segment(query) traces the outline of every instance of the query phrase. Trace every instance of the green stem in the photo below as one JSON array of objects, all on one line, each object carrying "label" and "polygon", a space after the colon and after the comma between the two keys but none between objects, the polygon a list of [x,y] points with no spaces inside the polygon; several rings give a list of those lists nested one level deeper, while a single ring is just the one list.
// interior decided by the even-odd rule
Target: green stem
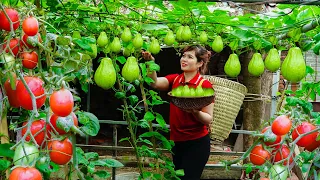
[{"label": "green stem", "polygon": [[[145,112],[148,112],[149,110],[148,105],[146,99],[146,95],[143,84],[143,81],[140,81],[140,88],[143,101],[145,110]],[[154,136],[152,136],[151,139],[153,146],[153,151],[157,154],[156,140]],[[156,168],[156,172],[159,173],[159,163],[158,158],[155,158]],[[147,122],[149,123],[149,131],[152,132],[153,132],[152,121]],[[140,75],[139,79],[142,79]]]},{"label": "green stem", "polygon": [[[121,100],[123,101],[126,120],[128,124],[128,128],[130,133],[131,139],[131,143],[134,149],[136,155],[138,167],[141,175],[142,179],[144,179],[143,175],[143,171],[141,159],[136,142],[137,142],[135,134],[133,129],[132,120],[129,113],[129,107],[126,99],[124,98]],[[120,81],[118,73],[116,71],[117,77],[117,82],[120,91],[125,93],[124,88],[123,90],[122,85]],[[116,67],[116,62],[115,58],[112,58],[113,66]]]}]

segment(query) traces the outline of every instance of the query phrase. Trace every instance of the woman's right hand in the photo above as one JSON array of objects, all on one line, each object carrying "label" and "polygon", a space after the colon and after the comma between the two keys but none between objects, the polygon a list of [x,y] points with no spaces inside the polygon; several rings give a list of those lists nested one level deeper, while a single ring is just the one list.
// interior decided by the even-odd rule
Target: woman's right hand
[{"label": "woman's right hand", "polygon": [[155,60],[153,56],[152,56],[150,52],[146,51],[142,51],[142,55],[143,59],[148,60],[146,61]]}]

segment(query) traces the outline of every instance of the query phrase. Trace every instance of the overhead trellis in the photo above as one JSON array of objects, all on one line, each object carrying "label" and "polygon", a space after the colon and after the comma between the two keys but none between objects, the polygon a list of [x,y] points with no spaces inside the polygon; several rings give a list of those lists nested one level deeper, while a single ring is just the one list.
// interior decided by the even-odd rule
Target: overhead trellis
[{"label": "overhead trellis", "polygon": [[[116,36],[120,34],[124,26],[130,27],[132,31],[141,32],[143,35],[156,37],[159,39],[163,38],[169,29],[176,31],[179,26],[184,25],[189,25],[193,35],[193,39],[196,41],[201,31],[206,31],[210,42],[218,35],[222,36],[224,43],[228,44],[233,41],[238,42],[239,48],[251,47],[255,41],[261,42],[262,48],[267,50],[272,47],[272,38],[275,37],[282,40],[291,31],[305,27],[299,33],[305,33],[298,40],[291,37],[292,42],[297,42],[302,45],[307,40],[312,41],[312,38],[320,31],[318,19],[320,14],[320,10],[319,6],[311,5],[306,4],[316,4],[316,1],[288,1],[271,1],[275,3],[279,2],[282,4],[275,4],[271,12],[252,10],[240,3],[249,3],[249,1],[245,1],[212,2],[167,1],[142,1],[132,0],[130,1],[117,1],[113,2],[101,1],[59,1],[58,5],[53,1],[42,2],[42,6],[49,10],[48,17],[58,24],[54,27],[63,27],[66,22],[74,30],[78,30],[98,35],[102,31],[106,31],[110,32],[110,36]],[[278,45],[278,49],[287,49],[288,40]],[[261,4],[261,1],[250,1],[253,4]],[[243,10],[249,11],[250,13],[242,14]],[[237,5],[229,6],[232,3]]]}]

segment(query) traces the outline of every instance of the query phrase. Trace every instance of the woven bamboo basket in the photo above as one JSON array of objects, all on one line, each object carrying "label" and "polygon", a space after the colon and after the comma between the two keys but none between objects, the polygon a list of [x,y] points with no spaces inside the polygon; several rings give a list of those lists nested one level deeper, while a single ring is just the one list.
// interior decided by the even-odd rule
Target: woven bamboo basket
[{"label": "woven bamboo basket", "polygon": [[215,101],[213,111],[213,120],[209,126],[210,128],[210,137],[215,141],[219,142],[223,142],[229,135],[232,129],[232,127],[240,109],[244,99],[247,92],[247,88],[243,85],[237,82],[226,79],[213,76],[204,75],[203,77],[211,82],[215,91]]}]

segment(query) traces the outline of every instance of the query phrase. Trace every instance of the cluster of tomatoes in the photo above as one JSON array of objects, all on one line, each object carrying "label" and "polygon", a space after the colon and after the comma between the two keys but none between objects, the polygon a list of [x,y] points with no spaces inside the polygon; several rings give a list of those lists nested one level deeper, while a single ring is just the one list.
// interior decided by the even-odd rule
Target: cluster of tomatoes
[{"label": "cluster of tomatoes", "polygon": [[260,132],[269,138],[264,138],[264,142],[255,146],[250,153],[250,160],[252,164],[257,165],[262,165],[267,162],[272,164],[284,165],[292,165],[294,157],[294,152],[291,152],[292,148],[286,142],[283,137],[287,136],[291,131],[292,144],[293,142],[300,147],[304,147],[305,150],[311,152],[320,146],[320,141],[316,141],[319,133],[316,129],[317,127],[311,123],[307,122],[303,122],[298,124],[294,129],[292,125],[293,121],[286,115],[280,115],[272,122],[271,126],[266,127]]},{"label": "cluster of tomatoes", "polygon": [[[30,175],[34,178],[41,177],[41,173],[34,167],[35,163],[39,158],[39,149],[45,151],[49,151],[50,160],[55,163],[61,165],[67,164],[71,160],[73,153],[73,149],[71,141],[67,138],[68,132],[61,128],[63,125],[58,126],[59,122],[63,122],[70,121],[75,128],[78,124],[78,120],[73,111],[74,105],[73,94],[64,86],[54,92],[48,97],[51,111],[50,123],[42,119],[37,119],[29,118],[29,120],[23,123],[21,133],[23,138],[19,145],[15,149],[14,160],[15,167],[10,174],[9,179],[18,179]],[[47,94],[44,81],[39,77],[32,75],[27,75],[17,76],[14,70],[13,66],[8,66],[8,64],[18,64],[16,60],[21,59],[23,67],[29,69],[33,69],[37,67],[39,57],[37,53],[35,44],[27,42],[32,38],[36,38],[41,44],[41,37],[39,33],[39,24],[37,19],[32,16],[27,16],[22,22],[23,37],[6,39],[0,51],[4,58],[6,63],[6,70],[11,73],[4,84],[4,89],[9,101],[10,106],[14,108],[21,108],[27,110],[31,110],[40,109],[44,105],[47,98]],[[14,9],[5,7],[4,11],[0,11],[0,30],[11,32],[17,30],[20,26],[19,13]],[[33,94],[32,96],[29,91]],[[34,100],[35,104],[32,103]]]}]

